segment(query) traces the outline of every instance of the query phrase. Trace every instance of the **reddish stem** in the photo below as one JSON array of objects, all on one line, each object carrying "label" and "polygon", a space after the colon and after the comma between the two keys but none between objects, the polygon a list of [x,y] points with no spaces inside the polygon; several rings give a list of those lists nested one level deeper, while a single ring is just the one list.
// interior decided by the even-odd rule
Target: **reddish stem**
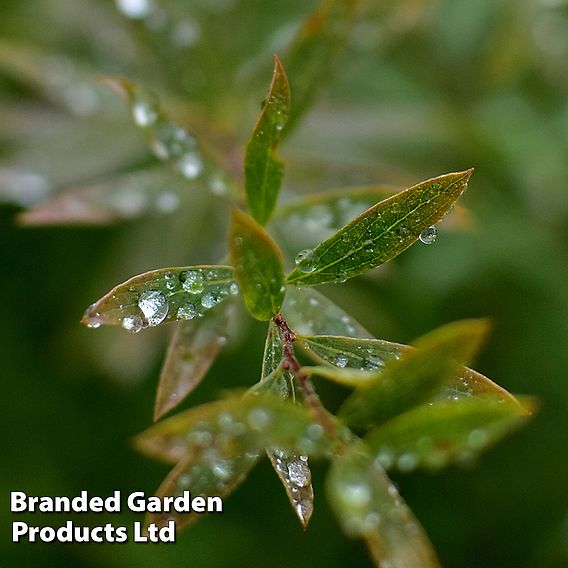
[{"label": "reddish stem", "polygon": [[283,344],[283,354],[284,358],[282,364],[283,367],[292,371],[298,381],[304,395],[306,402],[316,415],[320,424],[330,433],[333,434],[335,430],[335,425],[330,419],[317,394],[314,389],[309,376],[301,370],[301,365],[295,355],[294,347],[294,343],[296,339],[294,332],[290,329],[282,314],[278,314],[273,319],[280,332]]}]

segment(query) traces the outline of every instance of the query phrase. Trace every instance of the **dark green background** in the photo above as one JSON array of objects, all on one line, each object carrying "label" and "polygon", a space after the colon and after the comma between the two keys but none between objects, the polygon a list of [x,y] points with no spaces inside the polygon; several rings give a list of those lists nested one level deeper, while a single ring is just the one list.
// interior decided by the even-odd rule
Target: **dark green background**
[{"label": "dark green background", "polygon": [[[438,325],[458,318],[490,316],[495,330],[476,367],[512,392],[537,395],[541,408],[533,422],[489,452],[474,469],[395,477],[401,492],[431,536],[445,567],[558,568],[568,565],[568,378],[568,3],[549,0],[411,0],[398,2],[368,2],[369,7],[310,114],[282,151],[288,158],[287,185],[307,191],[334,187],[339,178],[360,181],[357,172],[375,168],[364,180],[413,182],[449,171],[476,167],[465,201],[476,219],[471,231],[442,233],[433,247],[416,245],[374,278],[357,280],[326,290],[377,336],[404,343]],[[10,544],[9,491],[22,490],[34,495],[74,495],[84,488],[94,495],[155,490],[168,469],[135,453],[128,440],[150,424],[155,386],[168,331],[159,329],[131,337],[116,329],[88,330],[77,323],[85,307],[116,283],[137,272],[165,265],[216,261],[223,253],[224,226],[210,226],[211,204],[204,211],[197,197],[191,214],[192,236],[186,240],[170,228],[184,222],[184,218],[151,216],[109,228],[19,228],[14,221],[18,208],[7,203],[0,210],[0,343],[2,355],[0,517],[0,558],[3,566],[292,566],[370,566],[364,547],[343,537],[326,503],[322,488],[326,464],[314,464],[316,511],[305,534],[298,526],[284,493],[266,460],[228,501],[224,515],[205,519],[180,536],[176,545],[80,545]],[[84,64],[88,74],[121,73],[158,91],[196,102],[246,140],[269,76],[270,54],[316,3],[295,1],[162,2],[175,21],[190,17],[200,25],[201,36],[193,46],[177,51],[161,36],[121,17],[112,2],[80,0],[3,0],[1,10],[0,39],[48,54],[64,54]],[[44,165],[56,190],[102,178],[115,170],[133,169],[152,160],[143,151],[117,165],[103,152],[108,142],[125,130],[132,148],[144,148],[119,101],[109,97],[111,108],[87,117],[74,115],[4,60],[0,67],[0,191],[5,168]],[[226,352],[184,407],[212,399],[224,388],[254,383],[259,375],[264,326],[253,322],[240,331],[240,344]],[[130,523],[141,518],[127,512],[120,516],[75,515],[76,524]],[[304,155],[325,162],[319,175],[298,174],[293,165]],[[266,80],[246,80],[246,69],[267,69]],[[58,524],[64,518],[29,516],[29,522]],[[338,392],[321,384],[322,394],[333,402]],[[336,175],[330,163],[340,164],[350,175]],[[89,132],[95,141],[88,148],[80,141]],[[129,42],[138,47],[127,57]]]}]

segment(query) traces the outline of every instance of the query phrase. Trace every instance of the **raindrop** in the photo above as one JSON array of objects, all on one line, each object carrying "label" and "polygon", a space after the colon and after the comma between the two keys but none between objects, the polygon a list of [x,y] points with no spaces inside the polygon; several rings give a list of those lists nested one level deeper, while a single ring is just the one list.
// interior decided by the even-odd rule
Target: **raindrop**
[{"label": "raindrop", "polygon": [[368,484],[351,482],[353,483],[344,483],[341,488],[341,497],[347,505],[353,508],[361,508],[369,504],[371,497],[371,490]]},{"label": "raindrop", "polygon": [[471,432],[468,437],[468,443],[471,448],[476,449],[482,448],[487,442],[487,434],[483,430],[477,429]]},{"label": "raindrop", "polygon": [[425,244],[429,245],[435,242],[437,235],[437,231],[435,226],[431,226],[421,232],[419,236],[420,241]]},{"label": "raindrop", "polygon": [[167,272],[164,276],[164,278],[166,282],[166,286],[168,290],[173,290],[179,285],[179,281],[176,275],[172,272]]},{"label": "raindrop", "polygon": [[400,455],[397,460],[397,466],[400,471],[404,473],[412,471],[417,465],[417,460],[414,454],[407,452]]},{"label": "raindrop", "polygon": [[203,169],[203,163],[199,155],[195,152],[189,152],[180,157],[177,162],[177,166],[182,175],[188,179],[195,179],[202,173]]},{"label": "raindrop", "polygon": [[318,255],[311,249],[306,249],[301,251],[296,255],[295,259],[295,263],[302,273],[310,273],[316,270],[319,259]]},{"label": "raindrop", "polygon": [[136,315],[130,316],[125,316],[122,321],[122,327],[127,331],[131,333],[137,333],[143,329],[144,323],[141,317]]},{"label": "raindrop", "polygon": [[290,478],[291,483],[301,487],[305,487],[310,483],[311,479],[311,473],[310,469],[307,464],[303,461],[296,459],[294,459],[287,463],[288,470],[288,474]]},{"label": "raindrop", "polygon": [[155,204],[157,210],[162,213],[171,213],[175,211],[178,207],[179,203],[179,199],[178,195],[172,192],[165,192],[158,195],[156,199]]},{"label": "raindrop", "polygon": [[158,117],[157,106],[147,101],[140,100],[135,102],[132,107],[132,115],[135,122],[139,127],[147,127],[155,123]]},{"label": "raindrop", "polygon": [[200,315],[194,304],[187,304],[187,305],[179,307],[177,314],[178,319],[190,320]]},{"label": "raindrop", "polygon": [[229,286],[229,293],[232,295],[237,295],[239,292],[239,287],[237,283],[238,282],[231,282],[231,283]]},{"label": "raindrop", "polygon": [[209,293],[204,294],[201,299],[201,303],[204,308],[209,309],[213,307],[222,301],[222,297],[212,292],[207,292]]},{"label": "raindrop", "polygon": [[152,11],[154,6],[152,0],[116,0],[117,8],[127,17],[133,19],[142,19],[148,16]]},{"label": "raindrop", "polygon": [[140,296],[138,302],[138,306],[141,310],[146,318],[148,325],[152,327],[161,324],[167,316],[169,308],[168,301],[162,292],[158,291],[145,291]]},{"label": "raindrop", "polygon": [[347,356],[341,353],[336,356],[334,363],[337,367],[343,368],[347,366],[348,360]]},{"label": "raindrop", "polygon": [[102,325],[100,321],[95,320],[91,320],[93,321],[90,321],[86,324],[88,328],[96,329],[100,327]]},{"label": "raindrop", "polygon": [[201,293],[203,291],[205,284],[205,278],[200,271],[192,270],[188,270],[190,271],[183,272],[180,276],[184,290],[190,293],[195,294]]},{"label": "raindrop", "polygon": [[248,413],[247,420],[250,427],[255,430],[261,430],[270,424],[271,417],[269,412],[263,408],[259,407],[253,409]]}]

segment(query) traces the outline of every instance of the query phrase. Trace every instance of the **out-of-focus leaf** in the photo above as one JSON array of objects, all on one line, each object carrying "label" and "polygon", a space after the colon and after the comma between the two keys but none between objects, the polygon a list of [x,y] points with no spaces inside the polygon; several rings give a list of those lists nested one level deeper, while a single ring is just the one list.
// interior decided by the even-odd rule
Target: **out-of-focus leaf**
[{"label": "out-of-focus leaf", "polygon": [[161,416],[175,407],[198,385],[209,369],[226,342],[230,320],[234,314],[234,306],[226,302],[214,310],[209,310],[203,317],[181,322],[177,325],[172,338],[161,373],[156,397],[154,413],[154,420],[158,420]]},{"label": "out-of-focus leaf", "polygon": [[439,566],[434,550],[424,531],[380,466],[374,463],[363,444],[359,444],[334,460],[329,472],[326,485],[329,501],[344,531],[348,536],[365,539],[377,567],[402,568],[435,568]]},{"label": "out-of-focus leaf", "polygon": [[110,224],[121,220],[135,218],[148,213],[167,214],[176,211],[183,200],[190,195],[189,190],[194,189],[191,184],[164,165],[152,169],[117,175],[103,182],[67,190],[40,204],[19,216],[19,221],[25,225],[70,224],[82,224],[101,225]]},{"label": "out-of-focus leaf", "polygon": [[372,372],[364,371],[355,369],[335,367],[331,366],[315,366],[303,367],[302,370],[305,374],[319,376],[350,387],[362,387],[367,386],[377,381],[377,375]]},{"label": "out-of-focus leaf", "polygon": [[415,242],[423,231],[440,220],[464,191],[473,169],[467,171],[443,175],[420,183],[373,206],[312,250],[308,251],[295,269],[286,277],[289,284],[312,285],[345,280],[374,268],[395,257]]},{"label": "out-of-focus leaf", "polygon": [[[298,344],[306,350],[316,361],[329,363],[337,367],[370,371],[375,370],[379,371],[392,361],[398,359],[404,354],[412,351],[415,347],[377,339],[361,339],[357,338],[321,335],[315,336],[302,336],[297,336]],[[474,396],[486,396],[505,401],[512,402],[516,400],[511,394],[488,378],[476,371],[462,366],[457,369],[456,374],[442,385],[440,391],[434,394],[434,399],[458,398]],[[288,295],[292,296],[295,288],[290,288]],[[311,293],[315,290],[307,288]]]},{"label": "out-of-focus leaf", "polygon": [[254,218],[262,225],[266,223],[271,215],[277,200],[284,171],[283,164],[277,154],[282,130],[286,123],[290,107],[290,92],[287,77],[278,57],[274,55],[275,63],[274,72],[267,98],[246,150],[245,161],[245,186],[248,208]]},{"label": "out-of-focus leaf", "polygon": [[230,183],[230,179],[199,142],[196,137],[185,129],[169,120],[162,109],[156,96],[127,80],[119,77],[105,77],[103,81],[127,98],[134,122],[144,133],[155,156],[162,161],[170,163],[188,180],[198,180],[207,187],[213,193],[219,195],[229,195],[234,190]]},{"label": "out-of-focus leaf", "polygon": [[155,270],[136,276],[117,286],[86,310],[82,322],[90,327],[98,327],[102,325],[120,325],[129,332],[137,332],[148,327],[152,327],[175,320],[189,320],[203,316],[205,312],[238,292],[238,286],[234,280],[234,273],[232,267],[212,265],[168,268]]},{"label": "out-of-focus leaf", "polygon": [[[223,458],[211,451],[204,450],[188,454],[175,466],[157,490],[156,495],[161,498],[168,496],[177,496],[189,489],[192,498],[202,496],[206,498],[215,496],[225,498],[231,493],[243,482],[258,459],[258,454],[252,452],[248,454],[227,459]],[[167,525],[170,520],[175,520],[176,532],[204,516],[200,514],[180,513],[173,508],[171,512],[163,512],[149,513],[146,518],[146,526],[154,522],[159,527]]]},{"label": "out-of-focus leaf", "polygon": [[[362,186],[315,194],[297,198],[277,208],[271,221],[271,226],[277,233],[279,243],[288,251],[296,251],[301,249],[312,248],[322,241],[326,239],[357,216],[380,201],[398,193],[401,189],[390,186]],[[472,221],[469,211],[465,208],[456,204],[452,212],[447,215],[441,225],[441,229],[463,229],[469,227]]]},{"label": "out-of-focus leaf", "polygon": [[264,394],[252,394],[242,397],[233,396],[229,398],[193,408],[155,424],[137,437],[135,441],[138,448],[147,455],[171,463],[176,463],[185,456],[206,449],[216,452],[220,457],[227,459],[258,451],[268,447],[275,447],[309,454],[317,457],[326,455],[332,447],[333,442],[324,429],[313,421],[309,410],[268,392]]},{"label": "out-of-focus leaf", "polygon": [[343,46],[353,25],[359,0],[324,0],[302,25],[285,56],[284,61],[289,72],[294,102],[285,132],[291,131],[299,119],[311,105],[319,90],[325,83],[334,63],[337,53]]},{"label": "out-of-focus leaf", "polygon": [[[299,454],[293,451],[276,448],[267,449],[267,453],[272,465],[284,487],[290,502],[303,527],[307,526],[313,512],[313,503],[314,495],[311,480],[311,470],[308,463],[308,456]],[[283,356],[283,346],[280,333],[275,323],[271,320],[266,340],[263,361],[263,379],[273,373],[278,372]],[[279,389],[282,398],[294,400],[294,376],[289,370],[280,369],[280,375],[277,379],[281,385]]]},{"label": "out-of-focus leaf", "polygon": [[415,344],[416,349],[405,353],[400,359],[393,361],[381,371],[375,371],[378,380],[366,388],[360,388],[347,399],[340,410],[339,415],[350,425],[365,426],[385,421],[402,412],[429,399],[440,386],[455,374],[458,366],[466,362],[474,356],[488,330],[487,320],[464,320],[443,326],[418,339]]},{"label": "out-of-focus leaf", "polygon": [[268,320],[279,312],[284,299],[285,291],[282,257],[277,245],[258,223],[241,211],[234,208],[230,232],[230,250],[232,263],[235,268],[235,275],[242,291],[246,306],[253,317],[260,320]]},{"label": "out-of-focus leaf", "polygon": [[489,398],[464,398],[457,400],[441,401],[417,407],[394,418],[382,426],[368,433],[365,440],[373,454],[384,468],[396,468],[406,473],[417,467],[429,469],[439,469],[451,463],[469,461],[479,453],[495,443],[511,431],[521,426],[530,416],[533,409],[524,407],[517,403]]},{"label": "out-of-focus leaf", "polygon": [[312,288],[306,288],[288,287],[283,306],[283,312],[288,323],[296,333],[308,335],[331,335],[361,337],[366,338],[371,337],[368,331],[349,315],[325,296]]}]

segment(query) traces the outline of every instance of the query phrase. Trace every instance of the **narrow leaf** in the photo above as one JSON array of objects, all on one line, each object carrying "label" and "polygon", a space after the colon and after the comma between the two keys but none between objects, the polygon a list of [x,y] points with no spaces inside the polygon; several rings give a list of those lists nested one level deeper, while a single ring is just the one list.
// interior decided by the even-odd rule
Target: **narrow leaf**
[{"label": "narrow leaf", "polygon": [[[303,249],[314,247],[323,240],[327,239],[342,227],[369,208],[381,201],[398,193],[402,190],[391,186],[359,186],[309,195],[297,198],[277,208],[271,221],[271,226],[276,233],[280,244],[290,253]],[[457,204],[451,213],[447,215],[441,225],[441,229],[463,229],[471,225],[471,218],[467,209]]]},{"label": "narrow leaf", "polygon": [[283,164],[279,158],[277,152],[282,130],[286,123],[290,107],[290,91],[286,75],[278,57],[274,55],[275,67],[271,85],[261,113],[251,138],[247,146],[245,158],[245,187],[248,207],[253,217],[263,226],[270,217],[276,203],[283,175]]},{"label": "narrow leaf", "polygon": [[214,265],[167,268],[152,271],[136,276],[117,286],[87,309],[81,322],[90,327],[98,327],[102,325],[120,325],[129,332],[138,332],[143,329],[178,320],[189,320],[202,316],[210,309],[239,291],[231,267]]},{"label": "narrow leaf", "polygon": [[339,414],[348,424],[362,426],[383,422],[404,411],[429,399],[440,387],[443,383],[455,375],[458,366],[472,358],[480,347],[481,342],[488,330],[488,323],[484,320],[464,320],[443,326],[424,336],[415,343],[416,349],[406,353],[398,360],[393,361],[381,371],[377,371],[377,380],[371,386],[357,390],[344,403]]},{"label": "narrow leaf", "polygon": [[[391,362],[414,350],[414,347],[378,339],[361,339],[357,338],[321,335],[315,336],[302,336],[297,336],[298,344],[305,349],[310,356],[319,362],[325,362],[340,368],[370,371],[379,371]],[[455,399],[474,396],[484,396],[515,403],[516,399],[504,389],[480,373],[466,367],[460,366],[453,377],[444,383],[439,392],[434,394],[434,399]],[[288,295],[292,297],[294,288],[290,288]],[[315,291],[308,288],[311,293]]]},{"label": "narrow leaf", "polygon": [[19,216],[19,222],[26,225],[73,224],[106,225],[152,213],[159,214],[170,214],[177,210],[182,200],[191,195],[187,181],[166,166],[161,166],[152,169],[117,175],[99,183],[78,187],[73,187],[41,203]]},{"label": "narrow leaf", "polygon": [[169,119],[160,105],[158,98],[152,93],[121,77],[104,77],[103,81],[127,99],[134,123],[142,130],[154,155],[160,160],[170,164],[188,180],[197,180],[215,194],[231,194],[234,190],[230,183],[230,179],[217,162],[202,145],[194,134]]},{"label": "narrow leaf", "polygon": [[384,468],[396,468],[403,472],[407,472],[417,467],[436,470],[452,463],[468,462],[479,453],[495,443],[511,431],[521,426],[530,416],[531,410],[513,402],[483,398],[463,398],[458,400],[440,401],[427,405],[417,407],[393,419],[382,426],[369,432],[365,439],[373,454]]},{"label": "narrow leaf", "polygon": [[310,411],[270,393],[264,394],[253,394],[243,397],[232,397],[193,408],[155,424],[135,439],[136,445],[144,453],[152,457],[171,463],[176,463],[185,456],[209,448],[223,458],[228,459],[244,455],[248,452],[258,452],[270,446],[312,455],[316,457],[326,455],[332,446],[332,441],[320,426],[313,423]]},{"label": "narrow leaf", "polygon": [[305,374],[319,376],[350,387],[360,387],[369,386],[378,380],[376,373],[354,369],[348,369],[336,367],[331,366],[308,366],[301,369]]},{"label": "narrow leaf", "polygon": [[312,285],[345,280],[374,268],[395,257],[415,242],[423,231],[440,220],[464,191],[473,169],[462,172],[447,174],[420,183],[373,206],[309,252],[309,261],[303,260],[287,277],[287,283],[306,285]]},{"label": "narrow leaf", "polygon": [[329,501],[345,533],[351,537],[365,539],[376,565],[380,567],[399,568],[435,568],[439,566],[434,550],[426,534],[381,467],[373,461],[364,446],[360,444],[332,462],[326,484]]},{"label": "narrow leaf", "polygon": [[351,30],[359,0],[323,0],[316,10],[306,19],[292,43],[284,59],[290,72],[291,83],[295,102],[291,112],[286,130],[287,134],[297,123],[299,119],[311,105],[317,94],[330,74],[338,52],[343,46]]},{"label": "narrow leaf", "polygon": [[[297,515],[303,527],[306,528],[312,515],[314,494],[311,479],[311,470],[308,463],[308,456],[293,451],[277,448],[267,449],[267,454],[286,492],[293,509]],[[272,320],[269,325],[264,354],[262,379],[280,370],[279,380],[283,383],[279,390],[283,399],[291,398],[294,402],[294,376],[290,371],[279,369],[283,356],[283,345],[279,330]]]},{"label": "narrow leaf", "polygon": [[[172,470],[157,490],[156,496],[162,499],[167,496],[177,497],[182,494],[184,490],[189,490],[192,498],[199,496],[225,498],[237,488],[245,479],[258,460],[258,454],[252,453],[228,459],[224,459],[211,452],[204,450],[186,455]],[[203,514],[181,513],[173,509],[168,512],[149,513],[146,518],[146,526],[154,523],[159,527],[165,526],[171,520],[175,521],[176,532],[180,530],[203,516]]]},{"label": "narrow leaf", "polygon": [[279,312],[284,299],[285,291],[282,257],[277,245],[258,223],[237,209],[233,209],[230,233],[230,246],[231,258],[235,271],[235,275],[242,291],[245,303],[252,316],[260,320],[268,320]]},{"label": "narrow leaf", "polygon": [[226,342],[230,319],[234,316],[234,306],[229,303],[225,302],[215,310],[210,310],[201,318],[180,322],[175,328],[161,373],[156,397],[154,413],[154,420],[158,420],[161,416],[175,407],[197,386],[208,371]]},{"label": "narrow leaf", "polygon": [[288,287],[283,306],[283,312],[288,323],[298,334],[313,335],[331,335],[361,337],[366,338],[371,337],[368,331],[353,318],[325,296],[312,288]]}]

